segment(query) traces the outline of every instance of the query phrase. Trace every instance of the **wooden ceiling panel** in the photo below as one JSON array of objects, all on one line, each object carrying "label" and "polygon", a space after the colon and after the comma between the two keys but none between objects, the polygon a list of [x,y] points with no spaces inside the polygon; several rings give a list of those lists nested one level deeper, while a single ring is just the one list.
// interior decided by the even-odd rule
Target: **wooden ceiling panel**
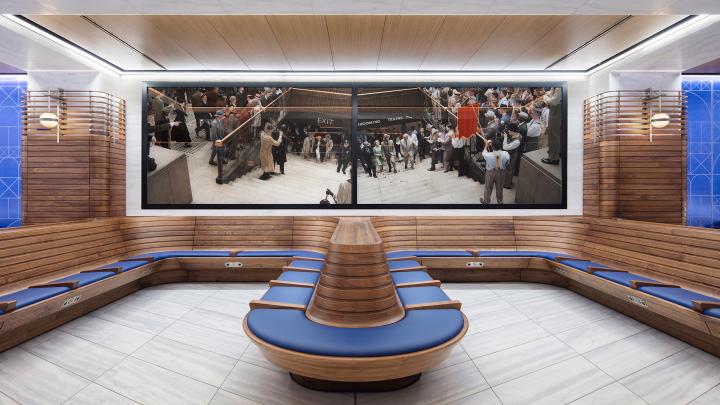
[{"label": "wooden ceiling panel", "polygon": [[501,16],[447,16],[444,21],[431,45],[426,57],[422,62],[421,69],[432,70],[460,70],[484,43],[490,35],[505,18]]},{"label": "wooden ceiling panel", "polygon": [[528,38],[527,43],[532,44],[524,53],[506,67],[510,69],[525,70],[535,70],[544,69],[589,41],[599,34],[623,20],[627,16],[574,16],[570,18],[565,18],[544,36],[536,38]]},{"label": "wooden ceiling panel", "polygon": [[658,15],[656,16],[633,16],[586,47],[554,66],[553,69],[575,70],[580,69],[587,69],[615,55],[662,30],[686,17],[687,16],[676,16]]},{"label": "wooden ceiling panel", "polygon": [[484,43],[482,47],[473,55],[463,69],[468,70],[502,70],[526,51],[538,37],[542,37],[552,30],[555,26],[561,23],[567,16],[507,16]]},{"label": "wooden ceiling panel", "polygon": [[446,17],[442,16],[394,16],[386,16],[386,18],[377,70],[415,70],[419,69]]},{"label": "wooden ceiling panel", "polygon": [[162,68],[144,56],[139,52],[124,44],[119,40],[106,33],[82,16],[66,16],[59,18],[48,15],[36,15],[29,18],[34,22],[54,32],[62,32],[65,38],[86,49],[95,50],[99,49],[103,51],[104,58],[122,69],[153,70]]},{"label": "wooden ceiling panel", "polygon": [[212,23],[218,33],[235,51],[251,70],[290,70],[290,65],[265,16],[247,15],[249,16],[212,16]]},{"label": "wooden ceiling panel", "polygon": [[302,16],[267,16],[268,21],[290,65],[293,70],[334,70],[332,55],[325,16],[318,16],[304,15]]},{"label": "wooden ceiling panel", "polygon": [[[142,52],[157,61],[167,69],[188,70],[203,69],[202,65],[181,47],[177,38],[174,38],[156,26],[144,16],[137,15],[131,16],[92,15],[88,17],[104,28]],[[108,51],[101,48],[89,49],[102,57],[108,55]],[[50,18],[63,19],[67,16],[53,16]],[[64,31],[58,34],[65,35]]]},{"label": "wooden ceiling panel", "polygon": [[335,70],[375,70],[377,67],[381,43],[386,16],[359,16],[333,15],[325,17],[327,24]]},{"label": "wooden ceiling panel", "polygon": [[172,38],[201,64],[207,69],[230,70],[247,70],[247,66],[218,32],[215,26],[215,20],[218,16],[165,16],[155,15],[146,17],[152,24]]}]

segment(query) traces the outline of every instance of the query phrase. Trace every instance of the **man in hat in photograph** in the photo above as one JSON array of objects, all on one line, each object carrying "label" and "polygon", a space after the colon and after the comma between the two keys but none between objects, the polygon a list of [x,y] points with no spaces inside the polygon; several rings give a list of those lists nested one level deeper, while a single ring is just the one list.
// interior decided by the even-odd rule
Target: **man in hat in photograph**
[{"label": "man in hat in photograph", "polygon": [[514,186],[512,182],[515,169],[516,162],[519,157],[519,154],[521,142],[521,138],[517,123],[512,122],[507,124],[502,134],[503,140],[503,150],[509,154],[510,160],[506,170],[504,170],[504,188],[510,189]]},{"label": "man in hat in photograph", "polygon": [[[226,118],[225,114],[223,110],[218,110],[215,114],[210,129],[210,137],[209,139],[211,143],[211,154],[209,162],[210,165],[217,165],[215,160],[217,153],[217,149],[215,145],[215,141],[223,139],[225,136],[225,124],[224,122]],[[224,159],[222,163],[228,163]]]}]

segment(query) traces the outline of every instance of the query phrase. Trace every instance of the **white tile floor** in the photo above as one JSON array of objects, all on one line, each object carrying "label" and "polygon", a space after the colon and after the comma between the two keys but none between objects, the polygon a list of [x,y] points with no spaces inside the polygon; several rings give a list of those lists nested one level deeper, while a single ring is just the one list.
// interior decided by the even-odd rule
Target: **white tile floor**
[{"label": "white tile floor", "polygon": [[552,286],[516,283],[445,284],[444,288],[452,298],[461,300],[471,324],[469,334],[443,364],[425,373],[417,384],[403,390],[386,393],[330,394],[306,390],[293,383],[286,373],[267,362],[242,333],[241,324],[249,300],[261,296],[267,284],[187,284],[166,285],[145,289],[10,350],[0,354],[0,404],[259,404],[534,404],[609,404],[616,405],[654,403],[699,405],[720,403],[720,359],[566,290]]}]

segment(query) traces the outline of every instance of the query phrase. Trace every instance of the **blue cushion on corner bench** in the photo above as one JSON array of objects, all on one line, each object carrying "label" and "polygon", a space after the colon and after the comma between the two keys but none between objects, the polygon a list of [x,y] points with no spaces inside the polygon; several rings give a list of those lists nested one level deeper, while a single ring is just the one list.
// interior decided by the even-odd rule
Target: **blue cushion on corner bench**
[{"label": "blue cushion on corner bench", "polygon": [[132,256],[128,259],[133,259],[147,257],[153,257],[154,260],[159,260],[171,258],[186,257],[230,257],[231,253],[230,251],[192,250],[183,250],[179,251],[172,251],[154,252]]},{"label": "blue cushion on corner bench", "polygon": [[591,261],[576,259],[578,260],[565,260],[559,263],[584,271],[587,271],[589,266],[590,267],[609,268],[607,266],[597,263]]},{"label": "blue cushion on corner bench", "polygon": [[488,251],[480,251],[479,254],[480,257],[523,257],[544,258],[550,260],[555,260],[557,256],[570,257],[572,256],[556,252],[536,251],[513,251],[493,250]]},{"label": "blue cushion on corner bench", "polygon": [[274,286],[269,288],[260,300],[302,305],[307,305],[309,302],[314,290],[313,288],[303,287]]},{"label": "blue cushion on corner bench", "polygon": [[306,269],[321,271],[324,267],[324,262],[320,261],[310,260],[292,260],[289,266],[292,267]]},{"label": "blue cushion on corner bench", "polygon": [[707,310],[703,313],[706,315],[712,316],[718,318],[720,318],[720,308],[712,308]]},{"label": "blue cushion on corner bench", "polygon": [[386,258],[417,257],[472,257],[473,255],[469,252],[462,250],[419,250],[415,251],[409,250],[404,251],[398,251],[387,253]]},{"label": "blue cushion on corner bench", "polygon": [[307,283],[312,284],[316,284],[320,276],[320,273],[311,272],[289,271],[284,271],[277,280],[281,281],[294,282]]},{"label": "blue cushion on corner bench", "polygon": [[307,319],[303,311],[282,309],[255,309],[250,311],[247,317],[248,328],[259,338],[273,345],[302,353],[329,356],[362,357],[387,356],[416,352],[443,344],[458,335],[464,327],[464,317],[460,311],[452,309],[422,310],[408,311],[403,319],[394,323],[377,327],[365,328],[340,328],[328,326],[313,322]]},{"label": "blue cushion on corner bench", "polygon": [[636,275],[631,273],[625,272],[617,272],[597,271],[592,274],[597,276],[628,287],[632,287],[630,281],[634,280],[655,282],[656,280]]},{"label": "blue cushion on corner bench", "polygon": [[312,251],[302,250],[244,250],[236,254],[237,257],[304,257],[320,259],[324,259],[325,255],[321,253]]},{"label": "blue cushion on corner bench", "polygon": [[432,277],[428,275],[425,271],[407,271],[405,272],[399,272],[391,273],[392,280],[396,284],[400,284],[413,282],[432,281]]},{"label": "blue cushion on corner bench", "polygon": [[62,278],[53,281],[50,283],[67,282],[78,281],[78,288],[110,277],[116,274],[110,271],[105,272],[96,272],[80,273]]},{"label": "blue cushion on corner bench", "polygon": [[[715,298],[678,287],[667,287],[647,286],[639,288],[639,290],[646,293],[673,303],[692,309],[692,300],[701,301],[720,302],[720,299]],[[705,310],[706,313],[713,310]]]},{"label": "blue cushion on corner bench", "polygon": [[393,270],[407,268],[420,267],[421,265],[418,261],[414,260],[398,260],[394,261],[388,261],[387,263],[389,270]]},{"label": "blue cushion on corner bench", "polygon": [[[71,290],[67,287],[43,287],[39,288],[30,288],[22,290],[1,296],[0,297],[0,301],[16,301],[16,309],[24,307],[64,293]],[[4,314],[4,311],[0,310],[0,314]]]},{"label": "blue cushion on corner bench", "polygon": [[422,304],[434,302],[441,302],[450,300],[448,296],[443,291],[441,288],[433,286],[426,286],[424,287],[414,287],[400,288],[396,290],[399,297],[403,304],[404,305]]}]

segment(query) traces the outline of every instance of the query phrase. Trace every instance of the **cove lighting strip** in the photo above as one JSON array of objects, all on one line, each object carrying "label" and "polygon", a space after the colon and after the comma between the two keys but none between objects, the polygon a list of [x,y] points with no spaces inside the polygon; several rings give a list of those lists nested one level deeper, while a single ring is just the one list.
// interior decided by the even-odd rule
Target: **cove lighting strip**
[{"label": "cove lighting strip", "polygon": [[710,23],[717,22],[717,19],[708,19],[709,15],[697,15],[638,44],[586,71],[565,71],[559,70],[537,71],[506,70],[502,71],[342,71],[279,71],[275,72],[243,71],[188,71],[136,70],[128,71],[122,70],[80,47],[68,41],[49,33],[26,21],[11,14],[2,14],[3,17],[19,25],[88,60],[117,75],[140,76],[170,76],[174,78],[213,77],[235,77],[242,76],[243,79],[292,78],[296,80],[296,76],[307,77],[317,77],[324,81],[331,81],[351,77],[356,81],[376,81],[383,78],[395,78],[400,77],[409,79],[432,76],[439,82],[444,78],[470,80],[474,77],[495,77],[499,76],[512,77],[522,76],[533,77],[587,77],[604,69],[642,50],[667,43],[674,39],[691,27],[706,19]]}]

